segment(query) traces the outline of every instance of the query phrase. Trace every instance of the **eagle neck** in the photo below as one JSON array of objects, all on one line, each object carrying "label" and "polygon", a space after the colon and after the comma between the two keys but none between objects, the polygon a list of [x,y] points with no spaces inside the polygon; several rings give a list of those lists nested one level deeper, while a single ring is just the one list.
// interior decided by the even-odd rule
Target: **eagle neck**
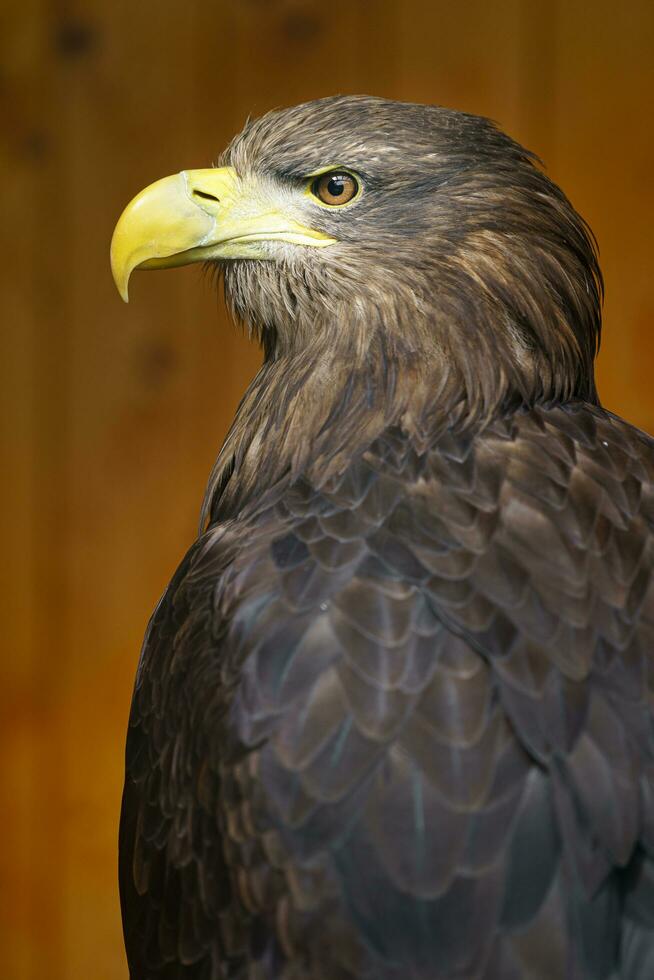
[{"label": "eagle neck", "polygon": [[448,360],[433,343],[427,350],[416,332],[404,328],[402,336],[379,323],[362,331],[344,329],[342,322],[315,331],[313,341],[296,350],[291,345],[271,350],[244,396],[211,475],[205,495],[201,523],[231,519],[271,486],[306,476],[318,486],[343,469],[389,427],[396,426],[417,443],[424,443],[463,414],[461,382]]},{"label": "eagle neck", "polygon": [[443,291],[424,302],[412,295],[408,302],[376,306],[372,301],[346,309],[342,307],[322,322],[297,315],[272,329],[257,325],[265,356],[263,365],[245,394],[209,480],[202,511],[202,522],[232,519],[273,486],[307,477],[317,486],[343,470],[388,428],[398,428],[420,452],[446,429],[475,430],[495,416],[541,402],[566,401],[575,398],[596,401],[592,377],[574,347],[551,354],[546,349],[526,344],[512,317],[497,302],[484,296],[473,301],[451,291]]}]

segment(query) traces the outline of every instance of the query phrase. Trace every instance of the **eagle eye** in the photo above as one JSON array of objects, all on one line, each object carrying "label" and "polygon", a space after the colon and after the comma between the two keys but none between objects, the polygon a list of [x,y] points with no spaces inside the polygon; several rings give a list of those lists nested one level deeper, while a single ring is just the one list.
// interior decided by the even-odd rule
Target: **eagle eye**
[{"label": "eagle eye", "polygon": [[357,195],[359,191],[359,183],[353,175],[345,171],[339,170],[332,170],[317,176],[311,183],[311,194],[325,205],[336,207],[344,205],[352,201]]}]

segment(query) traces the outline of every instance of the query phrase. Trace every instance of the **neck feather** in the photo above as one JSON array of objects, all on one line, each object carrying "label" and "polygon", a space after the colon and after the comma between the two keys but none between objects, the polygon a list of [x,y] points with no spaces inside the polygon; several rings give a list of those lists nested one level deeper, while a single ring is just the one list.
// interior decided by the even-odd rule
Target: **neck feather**
[{"label": "neck feather", "polygon": [[542,402],[597,401],[592,367],[599,333],[599,282],[591,275],[563,276],[575,289],[553,290],[568,252],[531,254],[528,278],[526,246],[507,251],[501,241],[487,235],[434,266],[428,279],[413,278],[409,265],[403,275],[362,283],[339,298],[306,269],[280,268],[274,263],[236,263],[225,276],[226,296],[237,318],[248,321],[264,349],[264,364],[245,394],[209,480],[201,521],[231,518],[264,490],[284,479],[293,480],[303,473],[319,484],[343,468],[389,426],[399,426],[420,450],[446,428],[478,428],[497,415]]}]

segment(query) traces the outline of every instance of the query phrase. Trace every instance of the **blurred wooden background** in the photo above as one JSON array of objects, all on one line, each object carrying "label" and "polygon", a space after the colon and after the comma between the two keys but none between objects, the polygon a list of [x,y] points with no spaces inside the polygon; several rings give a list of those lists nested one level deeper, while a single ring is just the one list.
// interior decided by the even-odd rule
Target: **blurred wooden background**
[{"label": "blurred wooden background", "polygon": [[491,116],[540,155],[598,235],[608,290],[599,389],[607,406],[654,432],[652,241],[654,150],[653,105],[654,7],[649,0],[619,4],[605,0],[465,0],[350,0],[345,4],[296,0],[49,0],[4,0],[0,14],[0,75],[5,137],[0,157],[3,206],[1,278],[3,649],[0,684],[2,857],[0,963],[7,980],[113,980],[126,977],[114,871],[124,732],[140,641],[149,613],[193,535],[205,479],[236,405],[259,361],[258,352],[227,323],[218,298],[196,268],[133,278],[130,307],[122,305],[110,279],[108,250],[112,227],[127,199],[152,179],[188,167],[205,167],[250,114],[327,94],[356,91],[451,106]]}]

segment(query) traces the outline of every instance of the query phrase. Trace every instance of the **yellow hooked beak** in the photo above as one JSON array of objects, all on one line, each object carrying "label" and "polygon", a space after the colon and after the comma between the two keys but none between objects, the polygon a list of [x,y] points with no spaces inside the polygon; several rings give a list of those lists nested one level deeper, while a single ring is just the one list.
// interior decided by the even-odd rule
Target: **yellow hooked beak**
[{"label": "yellow hooked beak", "polygon": [[185,171],[157,181],[144,189],[129,203],[118,221],[111,241],[111,264],[114,281],[123,300],[128,303],[128,284],[132,270],[166,268],[210,259],[263,258],[270,257],[264,243],[276,241],[319,247],[334,244],[335,240],[319,231],[303,226],[277,209],[271,196],[250,180],[246,185],[231,167]]}]

